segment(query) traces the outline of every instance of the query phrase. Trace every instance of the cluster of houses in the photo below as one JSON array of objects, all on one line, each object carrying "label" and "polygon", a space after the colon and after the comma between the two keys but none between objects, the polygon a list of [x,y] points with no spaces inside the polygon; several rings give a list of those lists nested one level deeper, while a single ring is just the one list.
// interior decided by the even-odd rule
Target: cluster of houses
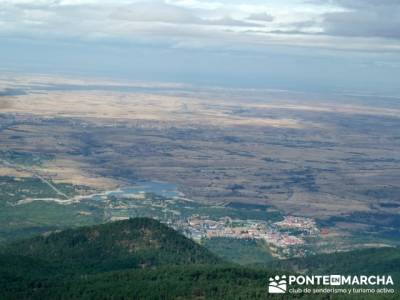
[{"label": "cluster of houses", "polygon": [[[284,248],[296,245],[301,245],[305,243],[303,236],[306,234],[314,234],[318,233],[318,229],[314,220],[309,218],[295,217],[289,216],[284,218],[284,220],[272,224],[265,221],[257,220],[233,220],[228,217],[224,217],[217,220],[212,220],[205,216],[194,215],[174,226],[182,231],[187,236],[195,240],[200,240],[206,238],[214,238],[221,237],[241,239],[260,239],[276,247]],[[303,233],[295,235],[289,231],[292,229],[300,230]]]},{"label": "cluster of houses", "polygon": [[273,223],[277,226],[281,228],[293,229],[297,229],[306,232],[310,234],[315,234],[319,232],[315,220],[310,218],[303,217],[289,216],[285,216],[283,220],[279,222]]}]

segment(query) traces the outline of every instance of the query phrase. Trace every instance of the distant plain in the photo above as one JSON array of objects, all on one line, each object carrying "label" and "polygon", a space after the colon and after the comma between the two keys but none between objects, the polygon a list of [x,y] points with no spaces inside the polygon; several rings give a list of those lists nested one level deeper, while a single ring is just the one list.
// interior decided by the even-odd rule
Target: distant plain
[{"label": "distant plain", "polygon": [[186,197],[201,203],[218,204],[228,202],[256,203],[272,206],[286,214],[316,218],[321,227],[329,228],[328,238],[334,238],[344,245],[352,238],[355,245],[390,245],[399,243],[400,205],[400,103],[396,98],[378,98],[372,95],[330,95],[308,94],[276,90],[234,90],[213,87],[209,89],[177,84],[160,84],[137,82],[115,82],[105,79],[101,80],[46,76],[3,75],[0,79],[0,171],[1,177],[24,178],[40,176],[59,184],[85,186],[78,193],[94,190],[108,190],[130,185],[141,180],[157,180],[175,184]]}]

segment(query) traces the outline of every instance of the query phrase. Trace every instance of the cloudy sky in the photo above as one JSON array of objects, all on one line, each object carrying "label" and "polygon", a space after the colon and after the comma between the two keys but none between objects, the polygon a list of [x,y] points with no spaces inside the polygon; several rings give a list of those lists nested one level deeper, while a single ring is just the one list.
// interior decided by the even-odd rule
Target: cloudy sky
[{"label": "cloudy sky", "polygon": [[33,72],[77,73],[157,81],[187,82],[196,84],[289,89],[319,91],[344,91],[400,95],[400,0],[163,0],[113,0],[0,0],[0,68]]}]

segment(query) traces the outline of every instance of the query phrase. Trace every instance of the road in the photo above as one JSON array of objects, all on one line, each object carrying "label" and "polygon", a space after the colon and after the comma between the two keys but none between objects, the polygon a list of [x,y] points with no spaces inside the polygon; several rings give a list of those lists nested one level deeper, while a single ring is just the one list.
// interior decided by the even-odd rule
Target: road
[{"label": "road", "polygon": [[37,178],[47,185],[59,195],[66,199],[70,199],[69,198],[66,194],[61,191],[49,181],[39,174],[38,171],[34,170],[33,168],[23,167],[19,165],[15,164],[12,163],[3,159],[0,159],[0,164],[16,169],[18,171],[26,172],[32,174],[32,176]]}]

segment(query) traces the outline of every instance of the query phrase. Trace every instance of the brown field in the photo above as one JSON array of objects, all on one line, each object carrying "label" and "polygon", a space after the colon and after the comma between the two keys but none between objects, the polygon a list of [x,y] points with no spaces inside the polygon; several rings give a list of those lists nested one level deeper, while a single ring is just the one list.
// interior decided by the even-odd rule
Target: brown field
[{"label": "brown field", "polygon": [[[86,185],[105,190],[147,179],[166,181],[177,184],[180,190],[193,200],[214,203],[232,201],[270,204],[287,213],[315,217],[324,221],[334,216],[350,216],[355,213],[368,214],[400,214],[400,126],[400,107],[396,99],[377,99],[340,95],[332,96],[310,95],[280,91],[201,89],[180,85],[161,85],[141,83],[120,83],[103,80],[82,80],[44,76],[35,78],[2,76],[0,86],[11,89],[22,89],[26,94],[0,97],[0,151],[51,155],[54,159],[44,160],[40,166],[31,166],[35,171],[56,181]],[[26,172],[0,165],[0,175],[26,176]]]}]

